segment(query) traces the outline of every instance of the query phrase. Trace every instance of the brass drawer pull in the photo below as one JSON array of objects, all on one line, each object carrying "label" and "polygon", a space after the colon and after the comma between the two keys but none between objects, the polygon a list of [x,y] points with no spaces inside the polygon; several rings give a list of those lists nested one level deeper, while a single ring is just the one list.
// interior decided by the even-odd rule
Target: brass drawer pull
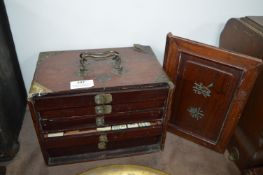
[{"label": "brass drawer pull", "polygon": [[106,142],[99,142],[98,145],[98,149],[103,150],[105,150],[107,146]]},{"label": "brass drawer pull", "polygon": [[108,138],[106,134],[101,135],[99,137],[99,141],[102,142],[108,142]]},{"label": "brass drawer pull", "polygon": [[94,99],[96,104],[98,105],[111,103],[112,101],[112,95],[110,94],[99,94],[97,95],[96,95]]},{"label": "brass drawer pull", "polygon": [[229,160],[234,161],[235,161],[239,160],[240,156],[240,154],[238,148],[234,146],[234,148],[233,146],[229,152],[229,157],[228,155]]},{"label": "brass drawer pull", "polygon": [[112,106],[110,105],[104,105],[100,106],[95,106],[95,110],[96,114],[110,114],[112,111]]},{"label": "brass drawer pull", "polygon": [[111,50],[110,51],[100,52],[84,52],[80,54],[80,69],[79,71],[80,75],[84,75],[87,73],[88,69],[88,60],[93,59],[91,60],[99,61],[103,61],[107,59],[111,59],[113,61],[113,65],[112,70],[113,68],[113,73],[117,74],[121,74],[123,69],[121,62],[121,58],[119,53],[115,51]]},{"label": "brass drawer pull", "polygon": [[96,120],[96,125],[99,126],[104,126],[105,124],[105,122],[104,117],[97,117]]},{"label": "brass drawer pull", "polygon": [[106,149],[108,140],[108,138],[106,134],[101,135],[99,136],[98,149],[102,150]]}]

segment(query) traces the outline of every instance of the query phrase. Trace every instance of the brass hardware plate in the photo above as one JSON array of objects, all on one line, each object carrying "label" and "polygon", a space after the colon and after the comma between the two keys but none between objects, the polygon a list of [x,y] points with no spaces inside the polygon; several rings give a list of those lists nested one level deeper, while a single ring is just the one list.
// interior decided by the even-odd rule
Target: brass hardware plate
[{"label": "brass hardware plate", "polygon": [[104,117],[97,117],[96,120],[96,125],[99,126],[104,126],[105,124],[105,122]]},{"label": "brass hardware plate", "polygon": [[134,165],[109,165],[105,166],[106,165],[99,167],[91,169],[79,175],[117,175],[170,175],[166,173],[156,169],[153,169],[149,167]]},{"label": "brass hardware plate", "polygon": [[108,138],[106,134],[101,135],[99,137],[99,141],[102,142],[108,142]]},{"label": "brass hardware plate", "polygon": [[106,142],[99,142],[98,145],[98,149],[102,150],[106,149],[106,144],[107,146]]},{"label": "brass hardware plate", "polygon": [[52,92],[51,90],[40,84],[34,81],[34,83],[33,81],[28,95],[28,99],[29,99],[36,95],[39,96],[41,96],[48,93]]},{"label": "brass hardware plate", "polygon": [[237,147],[232,147],[229,153],[229,157],[228,155],[229,160],[234,161],[239,160],[240,156],[240,155],[239,151]]},{"label": "brass hardware plate", "polygon": [[100,105],[103,104],[107,104],[112,102],[112,95],[110,94],[100,94],[96,95],[94,99],[96,104]]},{"label": "brass hardware plate", "polygon": [[96,114],[110,114],[112,111],[112,106],[110,105],[104,105],[100,106],[95,106],[95,110]]}]

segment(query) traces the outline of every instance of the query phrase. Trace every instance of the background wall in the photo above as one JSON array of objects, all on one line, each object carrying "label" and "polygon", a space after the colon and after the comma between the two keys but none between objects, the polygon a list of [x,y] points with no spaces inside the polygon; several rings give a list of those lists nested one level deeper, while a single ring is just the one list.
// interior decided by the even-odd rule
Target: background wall
[{"label": "background wall", "polygon": [[22,72],[26,87],[29,89],[39,52],[53,50],[66,50],[111,47],[121,47],[132,46],[133,43],[137,43],[151,45],[161,63],[162,63],[165,44],[166,35],[169,31],[176,35],[217,46],[220,33],[224,25],[229,18],[234,17],[263,15],[263,0],[157,0],[65,0],[5,0],[6,6]]}]

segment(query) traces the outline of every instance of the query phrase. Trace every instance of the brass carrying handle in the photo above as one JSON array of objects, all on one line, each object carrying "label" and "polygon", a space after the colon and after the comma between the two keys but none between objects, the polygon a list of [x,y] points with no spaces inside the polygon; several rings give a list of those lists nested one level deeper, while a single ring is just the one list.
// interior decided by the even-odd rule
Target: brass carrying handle
[{"label": "brass carrying handle", "polygon": [[95,61],[99,61],[104,60],[108,58],[110,58],[114,61],[113,66],[114,69],[118,71],[119,74],[122,71],[121,58],[118,52],[117,51],[109,50],[111,51],[99,52],[84,52],[80,54],[80,71],[83,72],[87,71],[89,69],[86,66],[85,62],[89,61],[88,60],[88,58],[95,58]]}]

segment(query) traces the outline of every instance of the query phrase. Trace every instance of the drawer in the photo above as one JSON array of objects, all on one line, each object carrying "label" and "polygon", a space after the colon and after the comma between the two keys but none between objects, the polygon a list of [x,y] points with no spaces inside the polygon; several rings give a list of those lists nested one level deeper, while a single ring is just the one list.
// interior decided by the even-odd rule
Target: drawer
[{"label": "drawer", "polygon": [[88,128],[102,126],[103,126],[126,123],[132,123],[146,121],[150,121],[155,120],[162,119],[163,115],[163,110],[161,109],[157,109],[153,110],[133,111],[132,112],[124,113],[111,114],[100,117],[94,115],[88,116],[77,116],[60,118],[46,119],[41,120],[41,124],[43,129],[45,132],[70,130]]},{"label": "drawer", "polygon": [[128,140],[116,141],[107,143],[106,148],[104,149],[100,149],[98,148],[98,144],[94,144],[78,146],[71,147],[55,148],[51,148],[47,149],[48,155],[51,157],[56,157],[74,155],[78,154],[91,153],[103,151],[117,150],[131,148],[141,146],[152,145],[156,144],[160,144],[161,136],[149,136],[151,137],[140,138],[136,138]]},{"label": "drawer", "polygon": [[[99,105],[98,103],[109,104],[113,105],[120,104],[135,103],[140,104],[140,102],[153,101],[164,101],[167,97],[168,91],[168,87],[161,87],[153,89],[132,89],[119,91],[115,92],[116,91],[104,92],[83,93],[75,94],[61,95],[45,97],[35,97],[35,107],[37,111],[47,111],[57,109],[78,108],[85,107],[85,108],[89,107],[93,107]],[[97,100],[95,103],[95,98]]]},{"label": "drawer", "polygon": [[72,135],[57,137],[48,137],[44,138],[45,146],[47,148],[55,148],[72,147],[81,146],[100,143],[99,142],[100,140],[100,136],[104,136],[106,135],[108,143],[109,142],[113,142],[132,139],[149,137],[154,136],[161,135],[162,131],[162,127],[161,125],[157,125],[155,126],[143,128],[129,129],[115,131],[107,132],[97,132],[94,134],[80,134]]},{"label": "drawer", "polygon": [[108,106],[110,111],[104,112],[108,114],[101,114],[97,112],[98,108],[96,106],[84,107],[72,108],[56,110],[44,111],[39,112],[40,115],[42,119],[60,118],[71,117],[89,115],[102,115],[115,114],[123,112],[127,113],[131,111],[134,111],[152,109],[161,108],[165,106],[165,101],[163,100],[156,100],[154,101],[138,102],[127,104],[105,105],[100,105],[101,109],[103,109],[108,110]]},{"label": "drawer", "polygon": [[44,142],[47,152],[50,156],[60,156],[77,154],[102,151],[117,149],[128,148],[139,146],[148,145],[160,143],[161,139],[162,131],[162,126],[155,126],[148,128],[132,129],[123,131],[123,130],[112,132],[100,132],[96,134],[92,135],[91,134],[85,135],[75,135],[58,137],[50,138],[44,138],[45,144]]}]

